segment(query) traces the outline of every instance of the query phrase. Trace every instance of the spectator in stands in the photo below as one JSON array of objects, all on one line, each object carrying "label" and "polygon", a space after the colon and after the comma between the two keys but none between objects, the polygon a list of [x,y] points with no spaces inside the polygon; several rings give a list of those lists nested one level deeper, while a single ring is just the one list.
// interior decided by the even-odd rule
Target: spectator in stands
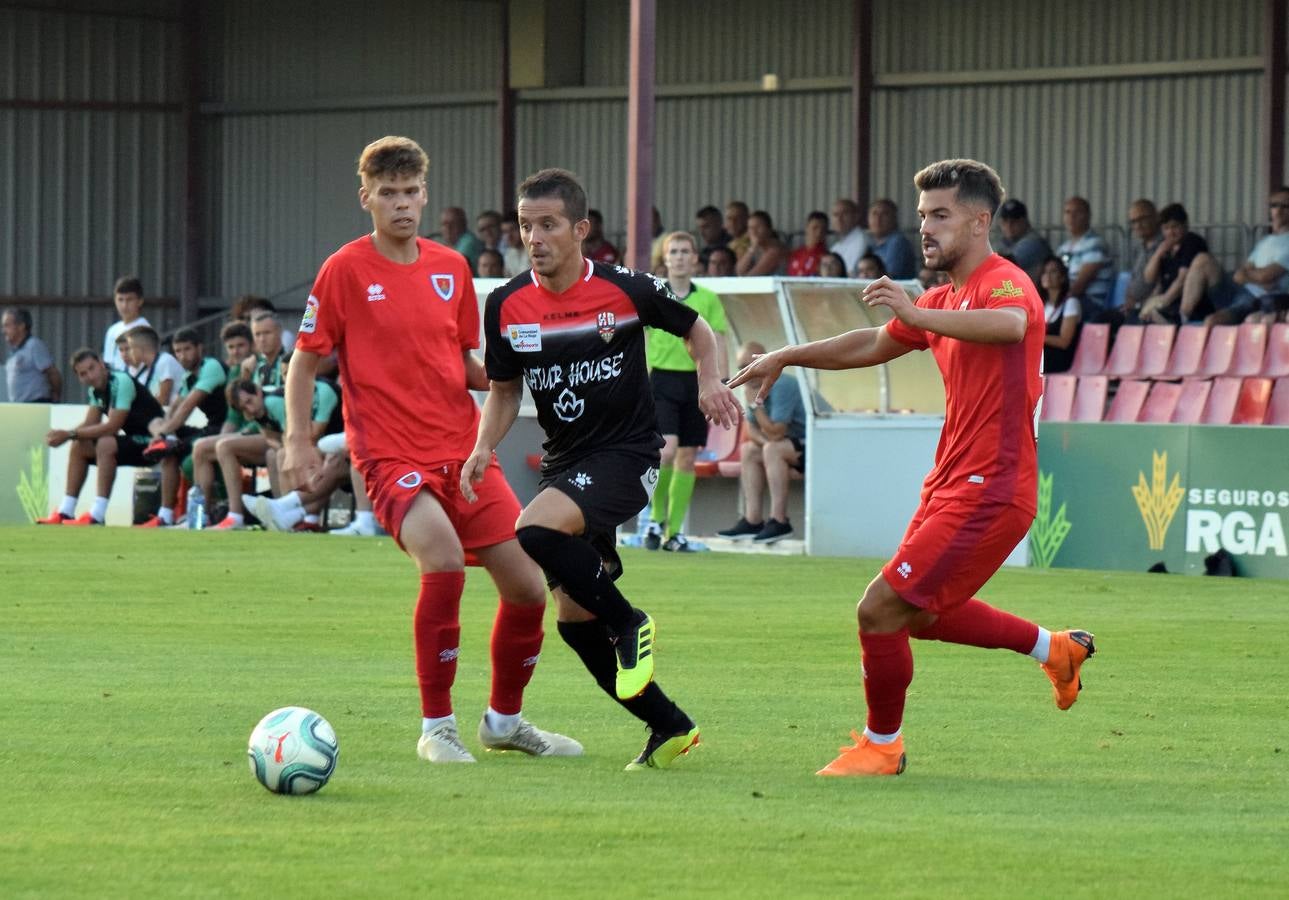
[{"label": "spectator in stands", "polygon": [[[646,353],[657,416],[657,427],[664,439],[651,509],[652,520],[645,535],[645,548],[682,552],[691,550],[682,529],[695,485],[694,465],[696,453],[707,441],[708,425],[698,405],[699,386],[696,365],[686,348],[686,341],[659,328],[649,328]],[[728,354],[724,335],[728,328],[723,306],[715,293],[693,284],[691,279],[697,268],[697,246],[691,234],[677,231],[668,235],[665,242],[668,286],[680,302],[692,308],[710,325],[716,339],[716,357],[722,379],[728,376]],[[755,232],[756,218],[754,214],[751,228]]]},{"label": "spectator in stands", "polygon": [[[793,530],[787,514],[788,490],[791,470],[804,471],[806,411],[796,379],[788,374],[779,379],[788,378],[785,387],[778,389],[776,381],[764,405],[754,402],[762,381],[744,384],[746,440],[740,446],[740,485],[744,509],[743,514],[735,525],[717,534],[732,540],[750,540],[758,544],[774,543],[792,535]],[[764,345],[750,340],[740,348],[736,362],[740,370],[766,351]],[[768,487],[770,498],[770,517],[763,520],[763,491]]]},{"label": "spectator in stands", "polygon": [[918,276],[918,281],[922,286],[924,291],[948,283],[949,279],[947,273],[941,270],[933,270],[924,265],[919,271]]},{"label": "spectator in stands", "polygon": [[1051,255],[1042,265],[1039,280],[1040,294],[1044,299],[1046,323],[1043,358],[1043,371],[1048,374],[1068,371],[1073,360],[1082,322],[1082,311],[1079,299],[1070,294],[1070,284],[1068,272],[1060,259]]},{"label": "spectator in stands", "polygon": [[125,369],[117,344],[117,337],[127,330],[138,325],[147,325],[151,324],[140,314],[144,301],[143,288],[140,279],[134,276],[124,276],[118,279],[114,287],[114,303],[120,319],[107,328],[105,335],[101,360],[110,368]]},{"label": "spectator in stands", "polygon": [[[46,435],[47,446],[56,448],[71,440],[63,502],[49,516],[36,521],[42,525],[103,525],[118,465],[150,466],[142,454],[149,439],[148,424],[162,413],[161,407],[149,392],[140,388],[127,372],[106,368],[97,352],[83,347],[73,354],[71,363],[78,380],[88,389],[89,404],[84,421],[70,430],[52,429]],[[76,505],[91,464],[97,466],[97,490],[91,510],[79,517],[74,517]]]},{"label": "spectator in stands", "polygon": [[485,210],[476,217],[476,236],[484,249],[498,250],[501,237],[501,214],[495,210]]},{"label": "spectator in stands", "polygon": [[1143,322],[1180,324],[1185,323],[1201,323],[1220,306],[1224,306],[1235,293],[1235,285],[1209,252],[1207,242],[1198,234],[1189,230],[1187,212],[1181,204],[1173,203],[1159,211],[1163,238],[1144,270],[1145,278],[1154,284],[1155,292],[1142,303],[1140,317]]},{"label": "spectator in stands", "polygon": [[820,262],[827,253],[826,240],[828,229],[828,216],[821,211],[813,211],[808,215],[805,225],[803,246],[791,251],[788,257],[787,276],[818,276]]},{"label": "spectator in stands", "polygon": [[468,230],[466,212],[460,207],[443,207],[440,216],[440,231],[439,242],[454,249],[465,256],[470,265],[472,272],[476,271],[479,252],[483,249],[483,243],[472,233]]},{"label": "spectator in stands", "polygon": [[829,252],[820,260],[819,273],[819,277],[838,278],[848,278],[845,259],[836,252]]},{"label": "spectator in stands", "polygon": [[913,277],[916,271],[916,258],[910,240],[898,229],[898,209],[895,203],[886,197],[873,202],[868,211],[867,252],[873,252],[881,258],[886,272],[894,279],[908,279]]},{"label": "spectator in stands", "polygon": [[996,249],[1001,254],[1009,254],[1018,266],[1024,270],[1036,286],[1039,282],[1041,269],[1053,254],[1048,241],[1032,228],[1026,205],[1018,199],[1012,198],[1004,202],[999,208],[998,221],[1002,237]]},{"label": "spectator in stands", "polygon": [[1123,322],[1136,324],[1139,320],[1140,306],[1153,293],[1153,283],[1145,278],[1145,268],[1163,240],[1160,229],[1159,214],[1155,205],[1150,199],[1140,198],[1130,204],[1128,218],[1130,228],[1136,240],[1133,247],[1129,281],[1120,313]]},{"label": "spectator in stands", "polygon": [[480,252],[478,263],[478,276],[482,278],[502,278],[506,276],[503,255],[496,249],[486,248]]},{"label": "spectator in stands", "polygon": [[[257,295],[246,294],[238,297],[230,309],[228,321],[241,321],[249,326],[259,313],[266,312],[278,315],[275,304],[267,298]],[[295,333],[284,329],[282,336],[282,344],[284,352],[289,352],[294,348]]]},{"label": "spectator in stands", "polygon": [[732,250],[725,246],[711,247],[706,266],[706,274],[711,277],[731,277],[735,275],[736,258]]},{"label": "spectator in stands", "polygon": [[1085,320],[1098,320],[1105,310],[1115,277],[1112,255],[1104,238],[1090,228],[1090,205],[1084,197],[1072,196],[1065,201],[1063,208],[1063,221],[1069,237],[1056,249],[1056,254],[1065,264],[1071,280],[1070,293],[1082,299]]},{"label": "spectator in stands", "polygon": [[[161,474],[161,507],[157,515],[142,523],[139,527],[160,527],[174,524],[174,508],[177,501],[180,473],[185,470],[191,476],[191,457],[193,442],[200,438],[220,434],[227,416],[226,384],[228,368],[216,358],[206,356],[199,333],[190,327],[177,332],[172,341],[174,356],[183,368],[185,373],[174,401],[163,416],[149,423],[149,431],[154,440],[145,448],[145,460],[159,463]],[[187,424],[190,416],[199,408],[207,421],[199,427]],[[231,323],[226,329],[241,323]]]},{"label": "spectator in stands", "polygon": [[655,205],[651,212],[651,226],[650,271],[654,274],[665,277],[666,273],[664,243],[667,235],[664,230],[660,212]]},{"label": "spectator in stands", "polygon": [[63,383],[61,374],[44,342],[32,334],[32,317],[26,309],[11,307],[0,313],[0,322],[6,342],[10,348],[5,363],[8,401],[16,403],[29,402],[56,403],[60,401]]},{"label": "spectator in stands", "polygon": [[773,275],[780,274],[786,258],[786,250],[775,230],[769,213],[758,209],[749,216],[746,232],[749,239],[748,250],[738,258],[735,268],[736,274],[740,276]]},{"label": "spectator in stands", "polygon": [[1238,289],[1229,305],[1210,316],[1209,324],[1227,324],[1245,321],[1270,323],[1276,321],[1278,313],[1284,311],[1289,290],[1289,187],[1279,187],[1269,197],[1270,233],[1259,240],[1246,260],[1233,274],[1233,280]]},{"label": "spectator in stands", "polygon": [[859,207],[853,200],[843,197],[836,200],[831,209],[831,223],[835,238],[830,250],[842,259],[845,268],[841,277],[845,277],[855,270],[859,259],[868,248],[867,234],[859,226]]},{"label": "spectator in stands", "polygon": [[727,245],[734,252],[736,259],[741,260],[751,247],[752,240],[748,232],[749,214],[749,206],[741,200],[732,200],[726,205],[724,219],[725,229],[731,235]]},{"label": "spectator in stands", "polygon": [[720,210],[709,204],[700,209],[695,215],[695,226],[700,242],[700,263],[706,268],[711,253],[715,248],[727,248],[732,236],[725,230]]},{"label": "spectator in stands", "polygon": [[505,273],[505,277],[510,278],[523,272],[529,268],[529,262],[527,254],[523,246],[517,219],[517,212],[509,210],[503,218],[500,225],[500,231],[501,235],[499,247],[503,254]]},{"label": "spectator in stands", "polygon": [[856,268],[855,277],[861,279],[874,280],[888,275],[881,257],[872,251],[861,256]]},{"label": "spectator in stands", "polygon": [[603,236],[603,217],[600,211],[596,209],[588,209],[587,216],[590,227],[586,238],[582,243],[582,250],[584,257],[610,265],[615,265],[621,263],[621,256],[619,250]]},{"label": "spectator in stands", "polygon": [[227,369],[235,369],[241,366],[242,361],[253,353],[253,336],[248,324],[238,321],[230,321],[220,331],[220,341],[224,351],[224,363]]},{"label": "spectator in stands", "polygon": [[160,348],[160,336],[151,326],[138,326],[125,332],[129,343],[131,359],[137,370],[134,374],[136,381],[152,393],[163,408],[167,407],[185,376],[184,368],[174,356]]}]

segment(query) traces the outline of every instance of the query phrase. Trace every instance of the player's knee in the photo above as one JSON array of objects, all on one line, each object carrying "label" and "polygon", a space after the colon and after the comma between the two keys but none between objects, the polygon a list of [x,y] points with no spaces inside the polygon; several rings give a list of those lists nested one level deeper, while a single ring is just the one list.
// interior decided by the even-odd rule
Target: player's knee
[{"label": "player's knee", "polygon": [[902,624],[899,620],[901,602],[882,578],[879,576],[869,584],[857,606],[857,619],[860,632],[877,633],[897,631]]},{"label": "player's knee", "polygon": [[740,448],[740,458],[742,462],[751,462],[759,460],[761,456],[761,449],[759,445],[752,441],[745,441]]},{"label": "player's knee", "polygon": [[524,551],[533,559],[543,566],[559,554],[560,550],[570,538],[568,534],[540,525],[526,525],[516,529],[516,537]]},{"label": "player's knee", "polygon": [[95,453],[97,457],[101,459],[108,458],[114,458],[116,454],[116,439],[113,434],[112,436],[102,436],[97,439],[95,443]]}]

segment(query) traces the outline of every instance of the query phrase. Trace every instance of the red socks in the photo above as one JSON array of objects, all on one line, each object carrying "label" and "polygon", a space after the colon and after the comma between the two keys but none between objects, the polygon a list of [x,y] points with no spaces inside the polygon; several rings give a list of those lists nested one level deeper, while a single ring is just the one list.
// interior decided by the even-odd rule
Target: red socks
[{"label": "red socks", "polygon": [[1029,654],[1036,644],[1039,632],[1037,625],[972,598],[960,607],[940,616],[933,624],[913,634],[916,639],[940,641],[992,649],[1008,649],[1021,654]]},{"label": "red socks", "polygon": [[904,629],[894,633],[878,634],[859,632],[864,674],[863,684],[867,707],[867,728],[874,734],[895,734],[901,727],[907,689],[913,678],[913,662],[908,630]]},{"label": "red socks", "polygon": [[416,670],[420,689],[423,717],[440,718],[452,714],[451,689],[455,678],[459,648],[459,610],[465,579],[464,571],[421,574],[421,587],[414,614],[414,638]]},{"label": "red socks", "polygon": [[498,714],[511,715],[521,713],[523,693],[533,674],[539,656],[544,634],[542,627],[545,605],[515,605],[501,598],[492,632],[490,645],[492,668],[492,681],[489,704]]}]

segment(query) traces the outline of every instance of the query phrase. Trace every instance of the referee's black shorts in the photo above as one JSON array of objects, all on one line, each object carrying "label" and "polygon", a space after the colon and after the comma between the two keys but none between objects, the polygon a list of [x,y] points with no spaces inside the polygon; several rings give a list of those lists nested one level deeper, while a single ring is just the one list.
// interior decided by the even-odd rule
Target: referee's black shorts
[{"label": "referee's black shorts", "polygon": [[653,369],[650,376],[651,386],[655,402],[659,432],[664,435],[678,435],[678,447],[700,447],[706,444],[708,435],[708,424],[698,405],[698,385],[696,372]]}]

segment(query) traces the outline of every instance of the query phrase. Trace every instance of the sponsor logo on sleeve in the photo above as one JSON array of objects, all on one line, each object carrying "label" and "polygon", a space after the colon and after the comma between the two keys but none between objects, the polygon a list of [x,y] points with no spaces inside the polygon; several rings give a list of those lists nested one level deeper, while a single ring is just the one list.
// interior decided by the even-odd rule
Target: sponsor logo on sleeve
[{"label": "sponsor logo on sleeve", "polygon": [[512,324],[507,327],[507,335],[513,350],[517,352],[538,352],[542,350],[540,324]]},{"label": "sponsor logo on sleeve", "polygon": [[991,298],[1002,297],[1019,297],[1023,296],[1023,290],[1015,285],[1012,280],[1004,280],[1000,286],[991,290],[990,295]]},{"label": "sponsor logo on sleeve", "polygon": [[307,299],[306,306],[299,329],[300,333],[315,333],[317,322],[317,316],[320,303],[316,296],[310,295]]},{"label": "sponsor logo on sleeve", "polygon": [[450,273],[444,274],[439,273],[429,275],[430,282],[434,290],[441,300],[447,302],[452,299],[455,289],[455,280],[454,275]]}]

